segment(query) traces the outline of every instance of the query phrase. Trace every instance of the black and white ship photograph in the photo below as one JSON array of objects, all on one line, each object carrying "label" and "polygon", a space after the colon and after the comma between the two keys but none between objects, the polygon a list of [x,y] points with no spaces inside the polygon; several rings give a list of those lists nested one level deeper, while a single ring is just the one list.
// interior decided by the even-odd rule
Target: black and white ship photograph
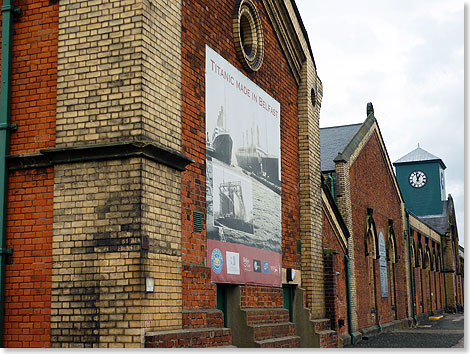
[{"label": "black and white ship photograph", "polygon": [[254,234],[253,221],[253,206],[252,185],[250,180],[238,174],[234,174],[222,166],[213,165],[213,199],[214,223],[219,226],[222,225],[232,229],[242,231],[249,234]]},{"label": "black and white ship photograph", "polygon": [[281,225],[279,221],[281,217],[281,197],[262,183],[243,173],[239,168],[229,167],[215,159],[207,161],[206,185],[207,235],[208,239],[239,244],[280,253],[281,249]]},{"label": "black and white ship photograph", "polygon": [[[207,235],[209,239],[240,244],[281,253],[281,179],[280,148],[280,104],[209,48],[207,48],[208,64],[206,71],[206,191],[207,215]],[[218,70],[212,70],[216,65]]]}]

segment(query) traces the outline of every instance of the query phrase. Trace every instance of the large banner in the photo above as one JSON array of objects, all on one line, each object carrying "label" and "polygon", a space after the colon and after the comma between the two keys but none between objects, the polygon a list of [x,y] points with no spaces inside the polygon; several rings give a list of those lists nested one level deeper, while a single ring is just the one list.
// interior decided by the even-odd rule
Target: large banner
[{"label": "large banner", "polygon": [[281,268],[282,261],[281,242],[281,175],[280,142],[280,104],[209,47],[206,45],[206,89],[205,93],[206,111],[206,145],[207,165],[206,176],[207,222],[207,254],[213,282],[245,284],[247,283],[282,287]]}]

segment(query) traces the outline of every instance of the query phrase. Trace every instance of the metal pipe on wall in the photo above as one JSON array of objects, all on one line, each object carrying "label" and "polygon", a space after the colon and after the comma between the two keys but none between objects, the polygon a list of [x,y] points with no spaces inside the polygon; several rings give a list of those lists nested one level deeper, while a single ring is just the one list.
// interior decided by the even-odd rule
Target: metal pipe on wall
[{"label": "metal pipe on wall", "polygon": [[344,257],[345,261],[346,277],[346,288],[347,302],[348,324],[348,331],[351,338],[351,344],[355,344],[356,340],[356,339],[353,332],[351,302],[350,283],[349,278],[350,280],[350,272],[349,270],[350,260],[347,254],[345,252]]},{"label": "metal pipe on wall", "polygon": [[15,127],[10,124],[11,77],[12,55],[12,41],[13,19],[14,13],[18,11],[14,9],[13,0],[4,0],[2,8],[2,37],[0,89],[0,257],[0,343],[3,348],[4,316],[5,278],[6,255],[12,251],[6,248],[6,237],[7,203],[8,169],[6,161],[6,157],[9,152],[9,141],[10,131]]}]

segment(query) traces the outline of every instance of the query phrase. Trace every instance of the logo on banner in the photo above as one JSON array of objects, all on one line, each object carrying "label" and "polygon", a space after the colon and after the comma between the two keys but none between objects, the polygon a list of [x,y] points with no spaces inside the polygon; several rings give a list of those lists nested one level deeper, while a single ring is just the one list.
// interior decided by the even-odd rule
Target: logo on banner
[{"label": "logo on banner", "polygon": [[222,271],[223,265],[223,259],[222,254],[220,250],[216,248],[214,248],[214,250],[212,252],[211,259],[211,263],[213,271],[218,274]]},{"label": "logo on banner", "polygon": [[252,268],[250,260],[246,257],[243,257],[242,263],[243,261],[243,267],[245,271],[252,271]]},{"label": "logo on banner", "polygon": [[269,273],[269,262],[267,262],[265,261],[263,265],[264,266],[263,269],[264,273]]},{"label": "logo on banner", "polygon": [[278,267],[275,265],[271,265],[270,268],[271,272],[273,272],[277,274],[279,271],[278,272]]},{"label": "logo on banner", "polygon": [[240,275],[239,255],[239,253],[232,252],[226,251],[227,270],[227,274],[231,274]]},{"label": "logo on banner", "polygon": [[261,261],[259,260],[253,260],[253,266],[254,272],[262,273],[261,272]]}]

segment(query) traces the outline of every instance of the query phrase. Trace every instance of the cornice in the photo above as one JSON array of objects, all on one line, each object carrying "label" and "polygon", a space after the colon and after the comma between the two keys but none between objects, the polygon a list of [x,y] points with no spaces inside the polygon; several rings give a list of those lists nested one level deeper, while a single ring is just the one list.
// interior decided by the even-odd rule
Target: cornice
[{"label": "cornice", "polygon": [[154,143],[145,141],[134,141],[132,142],[121,142],[102,144],[97,144],[74,147],[69,147],[45,149],[41,150],[37,153],[14,155],[7,156],[8,165],[10,170],[15,170],[33,168],[43,168],[61,164],[95,161],[108,160],[115,160],[136,157],[143,157],[162,164],[179,171],[184,171],[186,166],[195,161],[174,150],[160,146]]}]

